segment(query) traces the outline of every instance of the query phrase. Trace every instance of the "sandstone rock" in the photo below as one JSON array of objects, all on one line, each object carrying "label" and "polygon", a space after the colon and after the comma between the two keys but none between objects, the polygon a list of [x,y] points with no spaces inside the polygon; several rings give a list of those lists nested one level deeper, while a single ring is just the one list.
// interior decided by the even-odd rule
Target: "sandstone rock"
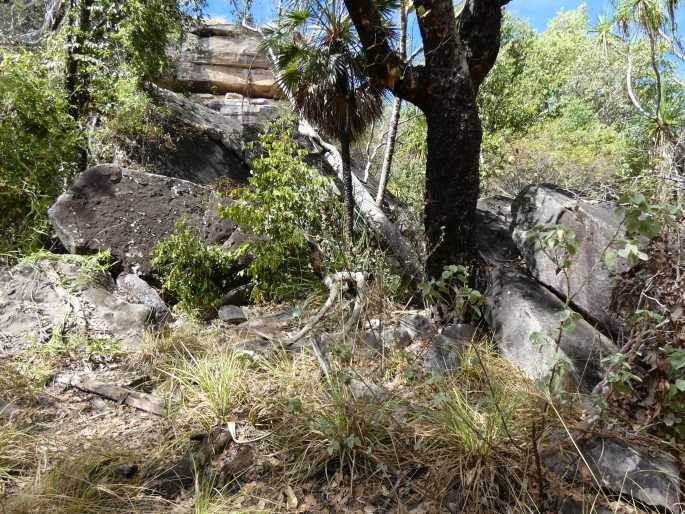
[{"label": "sandstone rock", "polygon": [[164,84],[173,88],[181,88],[195,92],[218,93],[234,92],[249,96],[274,98],[278,94],[270,64],[264,54],[259,50],[260,40],[259,36],[241,27],[228,24],[216,24],[198,28],[187,35],[180,51],[171,57],[176,63],[175,75],[164,80]]},{"label": "sandstone rock", "polygon": [[[158,140],[145,141],[145,145],[126,150],[129,157],[149,171],[202,184],[209,184],[225,178],[240,184],[244,183],[250,175],[248,143],[255,141],[265,123],[277,117],[282,109],[281,102],[269,101],[268,105],[251,106],[254,100],[242,98],[218,101],[213,95],[187,97],[152,85],[152,91],[164,114],[161,124],[166,136]],[[234,113],[226,116],[218,112],[228,105],[233,107]],[[206,105],[211,102],[220,109],[214,110]]]},{"label": "sandstone rock", "polygon": [[[678,463],[672,456],[643,447],[637,446],[621,440],[607,437],[596,436],[585,440],[578,438],[579,448],[590,466],[592,472],[604,488],[618,495],[629,503],[632,498],[651,506],[662,508],[674,513],[681,513],[680,473]],[[592,482],[592,477],[576,451],[573,449],[549,456],[546,460],[548,466],[556,473],[567,481],[584,480]]]},{"label": "sandstone rock", "polygon": [[613,240],[624,238],[621,220],[614,212],[614,207],[606,204],[592,203],[578,198],[569,192],[550,185],[532,185],[522,191],[512,205],[512,237],[526,261],[528,268],[534,277],[565,298],[568,293],[565,275],[549,257],[528,240],[529,232],[537,225],[551,226],[560,224],[574,232],[581,248],[573,259],[569,270],[570,290],[574,304],[581,312],[595,320],[607,331],[617,332],[622,324],[618,316],[612,312],[610,307],[614,282],[614,271],[621,272],[628,270],[626,263],[617,263],[616,271],[608,269],[603,261],[603,253]]},{"label": "sandstone rock", "polygon": [[0,273],[0,352],[12,353],[25,350],[33,343],[47,342],[56,330],[63,330],[65,335],[73,334],[86,335],[93,338],[113,338],[119,340],[128,348],[137,348],[152,313],[151,307],[126,301],[117,291],[110,276],[85,270],[78,256],[59,257],[43,259],[30,263],[21,263],[10,269]]},{"label": "sandstone rock", "polygon": [[[486,319],[495,332],[498,345],[503,355],[532,377],[539,379],[546,378],[557,359],[555,348],[560,326],[560,313],[563,309],[563,303],[552,293],[521,270],[515,267],[500,266],[492,274],[492,282],[485,294],[486,303],[485,310]],[[602,358],[617,351],[615,345],[583,319],[576,321],[575,331],[564,331],[560,340],[559,351],[563,357],[570,360],[572,378],[581,391],[588,392],[603,378],[603,368],[600,362]],[[539,342],[531,341],[535,334],[543,336]]]},{"label": "sandstone rock", "polygon": [[171,315],[169,310],[157,291],[151,286],[137,275],[131,274],[121,274],[116,281],[119,291],[127,295],[133,302],[149,306],[152,310],[153,321],[160,322],[167,320]]},{"label": "sandstone rock", "polygon": [[208,242],[218,243],[228,238],[236,226],[231,222],[219,219],[216,213],[217,200],[207,189],[186,181],[126,169],[111,165],[102,165],[88,169],[77,178],[68,191],[61,195],[48,212],[49,218],[60,240],[70,253],[83,254],[109,249],[125,270],[144,275],[151,273],[150,261],[155,244],[173,232],[177,222],[183,220],[189,229]]}]

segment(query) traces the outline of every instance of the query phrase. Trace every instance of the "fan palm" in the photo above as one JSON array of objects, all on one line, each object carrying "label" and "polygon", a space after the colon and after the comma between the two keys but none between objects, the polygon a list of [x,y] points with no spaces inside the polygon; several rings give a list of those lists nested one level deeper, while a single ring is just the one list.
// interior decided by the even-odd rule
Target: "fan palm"
[{"label": "fan palm", "polygon": [[309,0],[304,6],[284,13],[278,23],[267,32],[264,43],[275,59],[274,63],[278,85],[292,102],[298,114],[319,128],[323,135],[338,139],[342,161],[343,182],[348,242],[352,243],[354,202],[353,198],[350,149],[351,145],[367,128],[375,120],[381,117],[383,112],[383,88],[369,81],[364,74],[361,51],[357,44],[353,25],[342,2]]}]

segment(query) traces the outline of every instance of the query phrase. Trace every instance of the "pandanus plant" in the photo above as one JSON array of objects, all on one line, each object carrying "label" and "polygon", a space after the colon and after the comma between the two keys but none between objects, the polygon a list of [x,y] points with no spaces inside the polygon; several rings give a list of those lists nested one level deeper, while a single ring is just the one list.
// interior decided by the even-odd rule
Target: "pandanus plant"
[{"label": "pandanus plant", "polygon": [[349,245],[353,240],[353,226],[354,204],[352,185],[351,156],[351,144],[364,133],[371,123],[383,115],[384,88],[368,79],[364,72],[364,64],[352,23],[342,1],[311,0],[299,3],[282,15],[278,23],[266,32],[264,46],[273,57],[277,84],[293,104],[297,114],[316,126],[324,136],[339,140],[342,166],[344,200],[346,209],[346,231]]}]

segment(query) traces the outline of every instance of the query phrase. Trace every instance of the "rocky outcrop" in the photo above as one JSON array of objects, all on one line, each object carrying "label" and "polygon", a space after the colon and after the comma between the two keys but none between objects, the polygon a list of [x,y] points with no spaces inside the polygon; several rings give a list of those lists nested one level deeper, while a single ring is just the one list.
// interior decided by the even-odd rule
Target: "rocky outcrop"
[{"label": "rocky outcrop", "polygon": [[[533,185],[524,189],[512,204],[512,234],[514,242],[524,257],[528,268],[533,276],[563,297],[572,296],[574,306],[609,332],[618,332],[623,322],[611,309],[612,292],[614,287],[614,275],[627,270],[627,264],[618,262],[615,269],[609,269],[605,264],[603,258],[605,250],[611,245],[613,240],[624,238],[621,218],[616,215],[612,205],[593,203],[580,199],[569,192],[550,185]],[[574,233],[580,245],[577,255],[571,257],[571,265],[568,271],[570,290],[567,285],[566,276],[546,253],[539,249],[539,245],[529,239],[532,230],[538,225],[549,226],[562,225]]]},{"label": "rocky outcrop", "polygon": [[548,288],[531,275],[526,267],[527,261],[522,262],[513,239],[507,227],[516,227],[511,218],[510,200],[502,197],[480,199],[478,215],[480,223],[478,234],[479,248],[482,256],[488,265],[490,285],[484,296],[486,301],[484,312],[489,325],[495,332],[496,341],[502,354],[529,375],[537,379],[546,379],[560,358],[570,363],[570,381],[565,386],[588,393],[603,377],[604,369],[601,363],[602,358],[617,351],[615,345],[587,321],[583,319],[576,321],[574,330],[563,332],[559,338],[561,323],[560,314],[564,309],[564,302]]},{"label": "rocky outcrop", "polygon": [[131,303],[118,291],[109,275],[95,270],[78,256],[52,256],[29,262],[21,263],[12,268],[0,272],[0,354],[9,354],[26,350],[30,345],[48,342],[53,337],[65,337],[71,335],[87,336],[94,339],[111,338],[121,341],[126,348],[134,348],[139,346],[144,331],[153,317],[152,308],[143,304]]},{"label": "rocky outcrop", "polygon": [[221,243],[229,238],[236,225],[229,221],[220,219],[217,213],[218,199],[207,188],[182,180],[130,170],[111,165],[101,165],[89,169],[80,175],[66,192],[62,194],[48,212],[50,220],[61,242],[71,254],[87,254],[109,249],[124,271],[145,275],[151,272],[150,260],[154,246],[161,240],[173,232],[177,223],[183,221],[187,228],[209,243]]},{"label": "rocky outcrop", "polygon": [[187,96],[154,86],[150,87],[163,115],[159,123],[164,132],[164,136],[143,141],[133,141],[126,149],[127,158],[148,171],[201,184],[211,184],[225,179],[239,184],[245,183],[250,174],[248,145],[255,140],[267,122],[279,116],[283,111],[283,103],[275,100],[251,99],[236,95],[215,96],[210,94],[202,94]]},{"label": "rocky outcrop", "polygon": [[[614,438],[595,436],[587,439],[577,438],[578,449],[572,448],[547,450],[550,454],[545,463],[559,476],[569,482],[586,481],[589,487],[596,486],[593,476],[597,479],[602,488],[616,496],[627,499],[632,498],[649,506],[656,507],[674,513],[682,512],[680,497],[680,474],[678,462],[672,456]],[[566,434],[560,434],[558,439],[567,442]],[[579,449],[588,465],[589,469],[579,455]]]},{"label": "rocky outcrop", "polygon": [[172,56],[176,64],[174,75],[166,78],[163,85],[172,89],[190,91],[200,93],[237,93],[251,97],[276,98],[277,91],[270,65],[265,55],[259,50],[260,39],[258,35],[238,26],[227,24],[213,24],[199,27],[187,35],[179,51],[175,52]]},{"label": "rocky outcrop", "polygon": [[560,299],[516,266],[501,266],[492,273],[492,282],[485,295],[486,303],[485,314],[490,326],[495,332],[497,342],[502,354],[532,377],[543,379],[550,375],[551,370],[561,357],[569,362],[573,386],[577,386],[582,392],[589,392],[603,377],[602,358],[617,351],[615,345],[584,319],[577,320],[573,331],[563,331],[560,337],[560,314],[564,309],[564,305]]}]

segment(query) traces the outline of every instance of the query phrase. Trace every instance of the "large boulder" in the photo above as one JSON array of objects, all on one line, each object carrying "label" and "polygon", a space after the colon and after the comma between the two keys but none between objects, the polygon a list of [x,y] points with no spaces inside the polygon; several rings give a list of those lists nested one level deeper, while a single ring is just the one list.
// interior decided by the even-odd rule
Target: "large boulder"
[{"label": "large boulder", "polygon": [[124,151],[127,159],[148,171],[201,184],[209,184],[224,180],[228,180],[239,185],[245,182],[250,174],[249,160],[251,156],[248,145],[256,140],[266,123],[276,118],[283,112],[285,104],[276,100],[254,99],[237,95],[216,96],[209,94],[199,94],[188,96],[152,85],[151,91],[160,107],[159,125],[163,131],[163,136],[129,141]]},{"label": "large boulder", "polygon": [[[503,355],[529,375],[537,379],[546,379],[560,356],[570,362],[570,378],[574,379],[572,385],[583,392],[589,392],[603,378],[604,370],[601,362],[602,358],[618,351],[614,344],[585,320],[581,319],[575,322],[575,329],[571,331],[563,330],[558,340],[561,322],[560,314],[565,308],[560,299],[518,267],[501,265],[491,272],[491,283],[485,295],[485,316],[496,335],[496,341]],[[559,344],[557,355],[557,339]]]},{"label": "large boulder", "polygon": [[253,97],[274,98],[278,94],[270,64],[264,53],[260,51],[260,36],[239,26],[227,24],[213,24],[199,27],[187,35],[179,52],[171,56],[176,65],[174,75],[166,78],[164,82],[165,86],[178,90],[185,90],[200,93],[237,93]]},{"label": "large boulder", "polygon": [[[513,239],[524,258],[528,268],[534,277],[563,297],[572,294],[574,306],[608,332],[618,332],[623,321],[611,309],[612,294],[615,274],[627,271],[626,262],[618,262],[613,270],[605,265],[603,257],[613,240],[625,237],[621,219],[614,211],[615,207],[607,204],[594,203],[581,199],[569,192],[551,185],[531,185],[523,190],[512,204],[512,222],[511,226]],[[579,253],[570,259],[572,263],[568,271],[570,286],[570,292],[564,272],[528,237],[537,225],[547,226],[562,225],[574,233],[580,245]]]},{"label": "large boulder", "polygon": [[[553,472],[568,482],[586,482],[586,486],[600,486],[630,504],[637,500],[642,503],[668,512],[679,513],[683,511],[680,490],[681,479],[678,461],[668,454],[642,446],[634,445],[620,439],[598,436],[583,438],[580,433],[576,439],[578,449],[568,444],[568,438],[564,432],[558,437],[564,447],[557,450],[554,444],[546,452],[545,462]],[[581,460],[578,450],[584,455]]]},{"label": "large boulder", "polygon": [[118,292],[111,276],[96,269],[84,258],[77,256],[50,256],[30,262],[23,262],[10,269],[0,271],[0,354],[10,354],[26,350],[29,346],[46,342],[58,331],[65,336],[72,334],[98,339],[105,338],[114,338],[120,341],[128,348],[138,347],[144,332],[153,317],[152,308],[144,304],[131,303]]},{"label": "large boulder", "polygon": [[154,246],[161,240],[173,232],[178,221],[183,221],[189,229],[209,243],[221,243],[229,238],[236,225],[229,221],[220,219],[217,213],[218,199],[207,188],[182,180],[126,169],[112,165],[102,165],[88,169],[80,175],[66,192],[62,194],[48,212],[49,218],[61,242],[70,253],[87,254],[109,249],[125,271],[145,275],[151,272],[150,260]]},{"label": "large boulder", "polygon": [[486,263],[496,266],[504,262],[516,260],[520,258],[519,252],[510,235],[511,213],[511,199],[505,197],[498,196],[479,199],[476,214],[478,226],[476,237],[480,255]]}]

